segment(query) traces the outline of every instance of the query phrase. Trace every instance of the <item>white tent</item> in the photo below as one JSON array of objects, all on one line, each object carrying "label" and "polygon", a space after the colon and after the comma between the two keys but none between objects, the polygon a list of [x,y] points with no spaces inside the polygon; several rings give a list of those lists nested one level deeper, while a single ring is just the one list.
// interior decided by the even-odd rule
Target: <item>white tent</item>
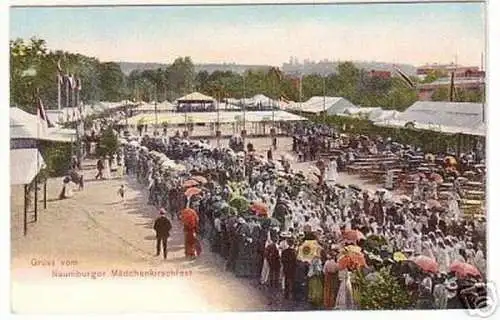
[{"label": "white tent", "polygon": [[288,109],[308,113],[318,114],[326,111],[330,115],[344,114],[346,109],[350,109],[357,108],[349,101],[341,97],[332,97],[314,96],[307,101],[302,103],[298,102],[292,104],[288,106]]},{"label": "white tent", "polygon": [[198,92],[194,92],[192,93],[191,93],[176,100],[178,101],[176,102],[193,101],[214,101],[215,99],[209,96],[202,94]]},{"label": "white tent", "polygon": [[76,140],[76,132],[72,129],[65,129],[57,127],[48,127],[46,123],[36,115],[31,114],[13,106],[10,110],[10,139],[24,139],[41,140],[63,142],[70,142]]},{"label": "white tent", "polygon": [[10,177],[11,185],[22,185],[31,183],[41,169],[45,167],[45,162],[43,158],[37,149],[14,149],[10,151]]}]

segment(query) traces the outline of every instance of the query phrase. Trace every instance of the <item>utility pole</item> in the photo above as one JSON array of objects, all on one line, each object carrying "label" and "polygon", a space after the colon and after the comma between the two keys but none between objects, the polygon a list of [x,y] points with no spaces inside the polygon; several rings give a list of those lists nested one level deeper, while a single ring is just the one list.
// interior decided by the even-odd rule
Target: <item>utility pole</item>
[{"label": "utility pole", "polygon": [[155,88],[154,91],[155,95],[154,99],[155,99],[154,103],[155,121],[155,133],[157,132],[158,128],[158,118],[157,101],[157,84],[155,84]]},{"label": "utility pole", "polygon": [[481,80],[481,84],[482,104],[482,122],[485,123],[485,97],[486,93],[485,78],[484,57],[484,53],[482,53],[481,56],[481,73],[482,71]]},{"label": "utility pole", "polygon": [[326,123],[326,91],[326,78],[327,77],[323,76],[323,114],[324,122]]}]

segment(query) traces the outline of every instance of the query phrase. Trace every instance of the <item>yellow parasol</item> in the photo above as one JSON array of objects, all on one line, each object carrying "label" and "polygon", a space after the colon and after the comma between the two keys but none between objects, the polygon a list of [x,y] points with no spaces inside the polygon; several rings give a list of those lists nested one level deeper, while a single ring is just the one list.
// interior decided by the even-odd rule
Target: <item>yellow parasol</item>
[{"label": "yellow parasol", "polygon": [[401,252],[395,252],[393,256],[393,260],[397,262],[403,261],[407,260],[407,257]]},{"label": "yellow parasol", "polygon": [[320,256],[321,252],[321,247],[316,240],[306,240],[298,249],[297,259],[301,261],[309,262],[311,261],[316,257]]}]

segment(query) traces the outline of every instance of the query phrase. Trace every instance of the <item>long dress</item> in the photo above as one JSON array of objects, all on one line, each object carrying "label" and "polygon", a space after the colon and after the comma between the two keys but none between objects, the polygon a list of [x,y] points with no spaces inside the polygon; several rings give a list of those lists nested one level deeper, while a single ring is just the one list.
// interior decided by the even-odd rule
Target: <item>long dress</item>
[{"label": "long dress", "polygon": [[331,161],[328,167],[326,175],[326,181],[327,185],[332,186],[334,185],[336,180],[337,180],[338,176],[337,166],[337,162],[334,160],[335,161]]},{"label": "long dress", "polygon": [[345,310],[351,310],[355,309],[355,303],[353,298],[353,294],[351,280],[351,276],[349,271],[346,269],[339,272],[340,286],[337,296],[336,301],[336,309]]},{"label": "long dress", "polygon": [[109,161],[110,160],[106,159],[102,162],[104,162],[103,177],[105,179],[111,179],[111,172],[110,168]]},{"label": "long dress", "polygon": [[183,212],[182,220],[184,225],[184,239],[185,253],[186,257],[195,257],[200,254],[200,249],[196,235],[198,228],[199,223],[199,219],[196,213],[191,213]]},{"label": "long dress", "polygon": [[323,305],[323,292],[322,275],[322,271],[321,260],[318,258],[314,258],[311,263],[308,274],[309,279],[308,282],[308,299],[311,304],[316,307]]},{"label": "long dress", "polygon": [[324,283],[323,304],[324,308],[328,310],[332,309],[335,305],[335,299],[338,287],[338,266],[334,260],[330,259],[325,263],[323,271],[324,275]]}]

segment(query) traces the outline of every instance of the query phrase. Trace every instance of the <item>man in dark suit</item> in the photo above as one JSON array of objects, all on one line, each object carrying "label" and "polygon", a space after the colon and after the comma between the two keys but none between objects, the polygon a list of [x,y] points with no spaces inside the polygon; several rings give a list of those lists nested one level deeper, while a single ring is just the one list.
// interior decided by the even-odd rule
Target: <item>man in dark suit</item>
[{"label": "man in dark suit", "polygon": [[296,251],[294,247],[294,241],[291,239],[287,239],[288,248],[283,251],[281,255],[281,261],[283,266],[283,270],[285,283],[285,288],[284,295],[285,299],[293,299],[293,291],[295,279],[296,268],[297,260],[296,255],[297,257]]},{"label": "man in dark suit", "polygon": [[155,220],[154,225],[154,229],[156,232],[157,243],[156,244],[156,256],[160,256],[161,246],[163,246],[163,255],[165,260],[167,257],[167,240],[170,235],[169,233],[172,227],[169,219],[165,215],[165,209],[161,208],[160,211],[160,216]]}]

